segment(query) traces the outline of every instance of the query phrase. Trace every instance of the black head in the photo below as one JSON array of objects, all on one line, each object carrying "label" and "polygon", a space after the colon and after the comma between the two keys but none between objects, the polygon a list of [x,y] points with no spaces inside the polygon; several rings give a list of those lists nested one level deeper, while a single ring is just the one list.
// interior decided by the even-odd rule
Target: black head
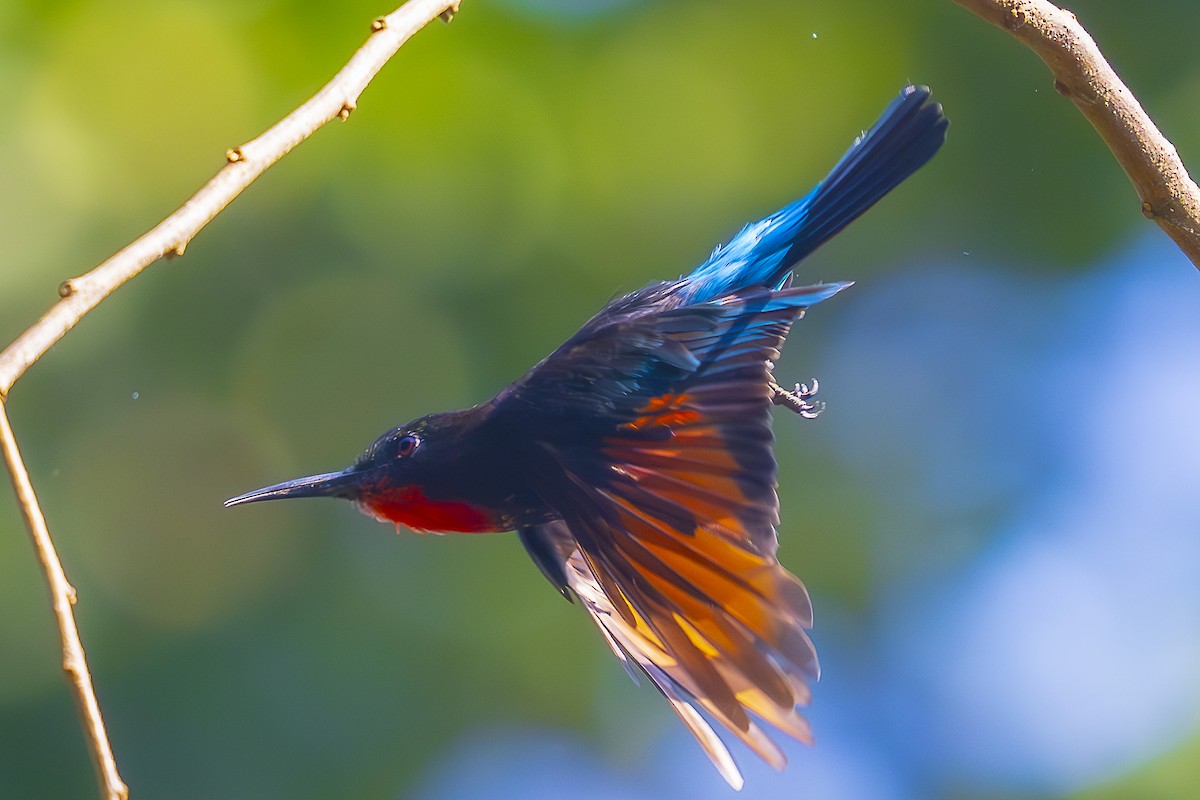
[{"label": "black head", "polygon": [[230,498],[223,504],[227,507],[269,500],[303,497],[335,497],[368,504],[373,492],[384,486],[419,485],[423,466],[431,459],[426,454],[437,449],[437,440],[444,438],[445,425],[439,419],[447,415],[430,415],[392,429],[375,440],[349,468],[340,471],[297,478]]}]

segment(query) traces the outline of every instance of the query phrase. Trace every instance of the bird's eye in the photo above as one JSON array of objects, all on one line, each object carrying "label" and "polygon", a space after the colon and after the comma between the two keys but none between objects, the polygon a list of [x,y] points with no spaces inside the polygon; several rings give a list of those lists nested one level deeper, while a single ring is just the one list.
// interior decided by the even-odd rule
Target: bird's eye
[{"label": "bird's eye", "polygon": [[397,443],[397,457],[402,458],[410,456],[416,450],[420,443],[420,438],[412,434],[408,434],[400,438]]}]

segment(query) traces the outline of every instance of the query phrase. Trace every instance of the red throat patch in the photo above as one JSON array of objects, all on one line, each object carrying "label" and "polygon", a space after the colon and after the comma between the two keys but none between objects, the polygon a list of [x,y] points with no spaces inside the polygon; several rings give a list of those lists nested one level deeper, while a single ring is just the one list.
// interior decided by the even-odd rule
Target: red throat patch
[{"label": "red throat patch", "polygon": [[366,494],[358,503],[360,511],[379,520],[403,525],[419,533],[437,532],[485,533],[505,530],[496,515],[486,509],[478,508],[462,502],[430,500],[419,486],[405,486],[396,488],[388,487]]}]

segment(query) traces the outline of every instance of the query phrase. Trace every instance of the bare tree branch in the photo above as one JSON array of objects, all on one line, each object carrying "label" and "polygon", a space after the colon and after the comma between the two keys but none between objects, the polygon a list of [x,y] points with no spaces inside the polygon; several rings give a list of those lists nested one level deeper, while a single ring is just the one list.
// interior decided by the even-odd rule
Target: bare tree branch
[{"label": "bare tree branch", "polygon": [[953,0],[985,20],[1006,30],[1036,53],[1051,70],[1056,90],[1070,98],[1096,129],[1133,184],[1141,200],[1141,213],[1158,224],[1200,269],[1200,190],[1187,172],[1173,145],[1164,137],[1106,60],[1096,44],[1072,13],[1043,0]]},{"label": "bare tree branch", "polygon": [[77,598],[75,591],[68,581],[48,531],[45,520],[21,456],[9,421],[4,403],[0,401],[0,445],[12,485],[49,586],[55,615],[58,625],[63,655],[63,668],[70,679],[93,759],[106,798],[124,800],[128,795],[128,789],[118,773],[90,676],[85,655],[75,623],[72,608]]},{"label": "bare tree branch", "polygon": [[129,789],[120,777],[91,679],[72,609],[77,597],[60,563],[9,422],[5,401],[15,382],[86,314],[121,285],[166,254],[182,254],[190,240],[267,168],[333,118],[346,119],[354,109],[361,92],[403,43],[435,18],[449,19],[457,12],[460,0],[410,0],[390,15],[376,19],[371,26],[372,35],[335,77],[308,101],[253,141],[226,152],[227,164],[177,211],[92,271],[64,282],[59,288],[60,300],[0,354],[0,448],[36,552],[48,582],[61,639],[64,669],[69,678],[106,800],[126,800]]},{"label": "bare tree branch", "polygon": [[436,17],[448,19],[457,11],[460,0],[411,0],[391,14],[372,22],[372,35],[330,82],[300,107],[256,139],[226,152],[227,164],[184,205],[158,225],[87,274],[64,281],[59,288],[60,300],[38,321],[14,340],[0,355],[0,399],[4,399],[20,376],[72,327],[111,292],[166,254],[182,254],[192,238],[265,170],[326,123],[336,118],[348,118],[366,85],[406,40]]}]

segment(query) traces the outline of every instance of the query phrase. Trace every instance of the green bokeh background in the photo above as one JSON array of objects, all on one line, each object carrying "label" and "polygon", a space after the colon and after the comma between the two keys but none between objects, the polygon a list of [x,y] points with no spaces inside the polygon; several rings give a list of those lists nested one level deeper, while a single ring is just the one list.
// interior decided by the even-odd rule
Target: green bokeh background
[{"label": "green bokeh background", "polygon": [[[931,84],[953,121],[949,145],[916,179],[810,260],[805,278],[869,280],[920,260],[951,260],[964,249],[1029,276],[1078,272],[1146,226],[1126,177],[1033,55],[949,1],[632,2],[598,14],[545,13],[528,4],[465,0],[459,18],[416,35],[366,90],[352,119],[326,127],[265,175],[191,243],[184,257],[159,263],[103,304],[26,375],[11,394],[10,412],[67,571],[80,594],[79,623],[123,774],[139,797],[399,797],[464,729],[520,723],[575,729],[618,765],[675,723],[649,692],[632,690],[579,610],[556,599],[510,536],[400,537],[340,504],[315,502],[223,510],[222,498],[276,480],[343,466],[380,431],[419,414],[480,402],[548,352],[614,293],[687,271],[742,224],[805,192],[906,80]],[[222,165],[225,150],[257,135],[322,85],[365,38],[369,20],[388,9],[366,2],[0,0],[0,341],[8,342],[54,301],[58,283],[90,268],[164,217]],[[45,588],[11,497],[0,492],[0,798],[89,797],[96,791],[64,676]],[[1200,5],[1191,0],[1079,0],[1071,5],[1187,160],[1200,161]],[[879,572],[863,532],[887,514],[886,492],[830,471],[795,481],[822,453],[781,453],[784,508],[804,508],[805,530],[784,533],[783,556],[817,595],[869,615]],[[1088,796],[1185,797],[1195,786],[1197,743]],[[800,378],[821,343],[822,314],[814,314],[788,352]]]}]

